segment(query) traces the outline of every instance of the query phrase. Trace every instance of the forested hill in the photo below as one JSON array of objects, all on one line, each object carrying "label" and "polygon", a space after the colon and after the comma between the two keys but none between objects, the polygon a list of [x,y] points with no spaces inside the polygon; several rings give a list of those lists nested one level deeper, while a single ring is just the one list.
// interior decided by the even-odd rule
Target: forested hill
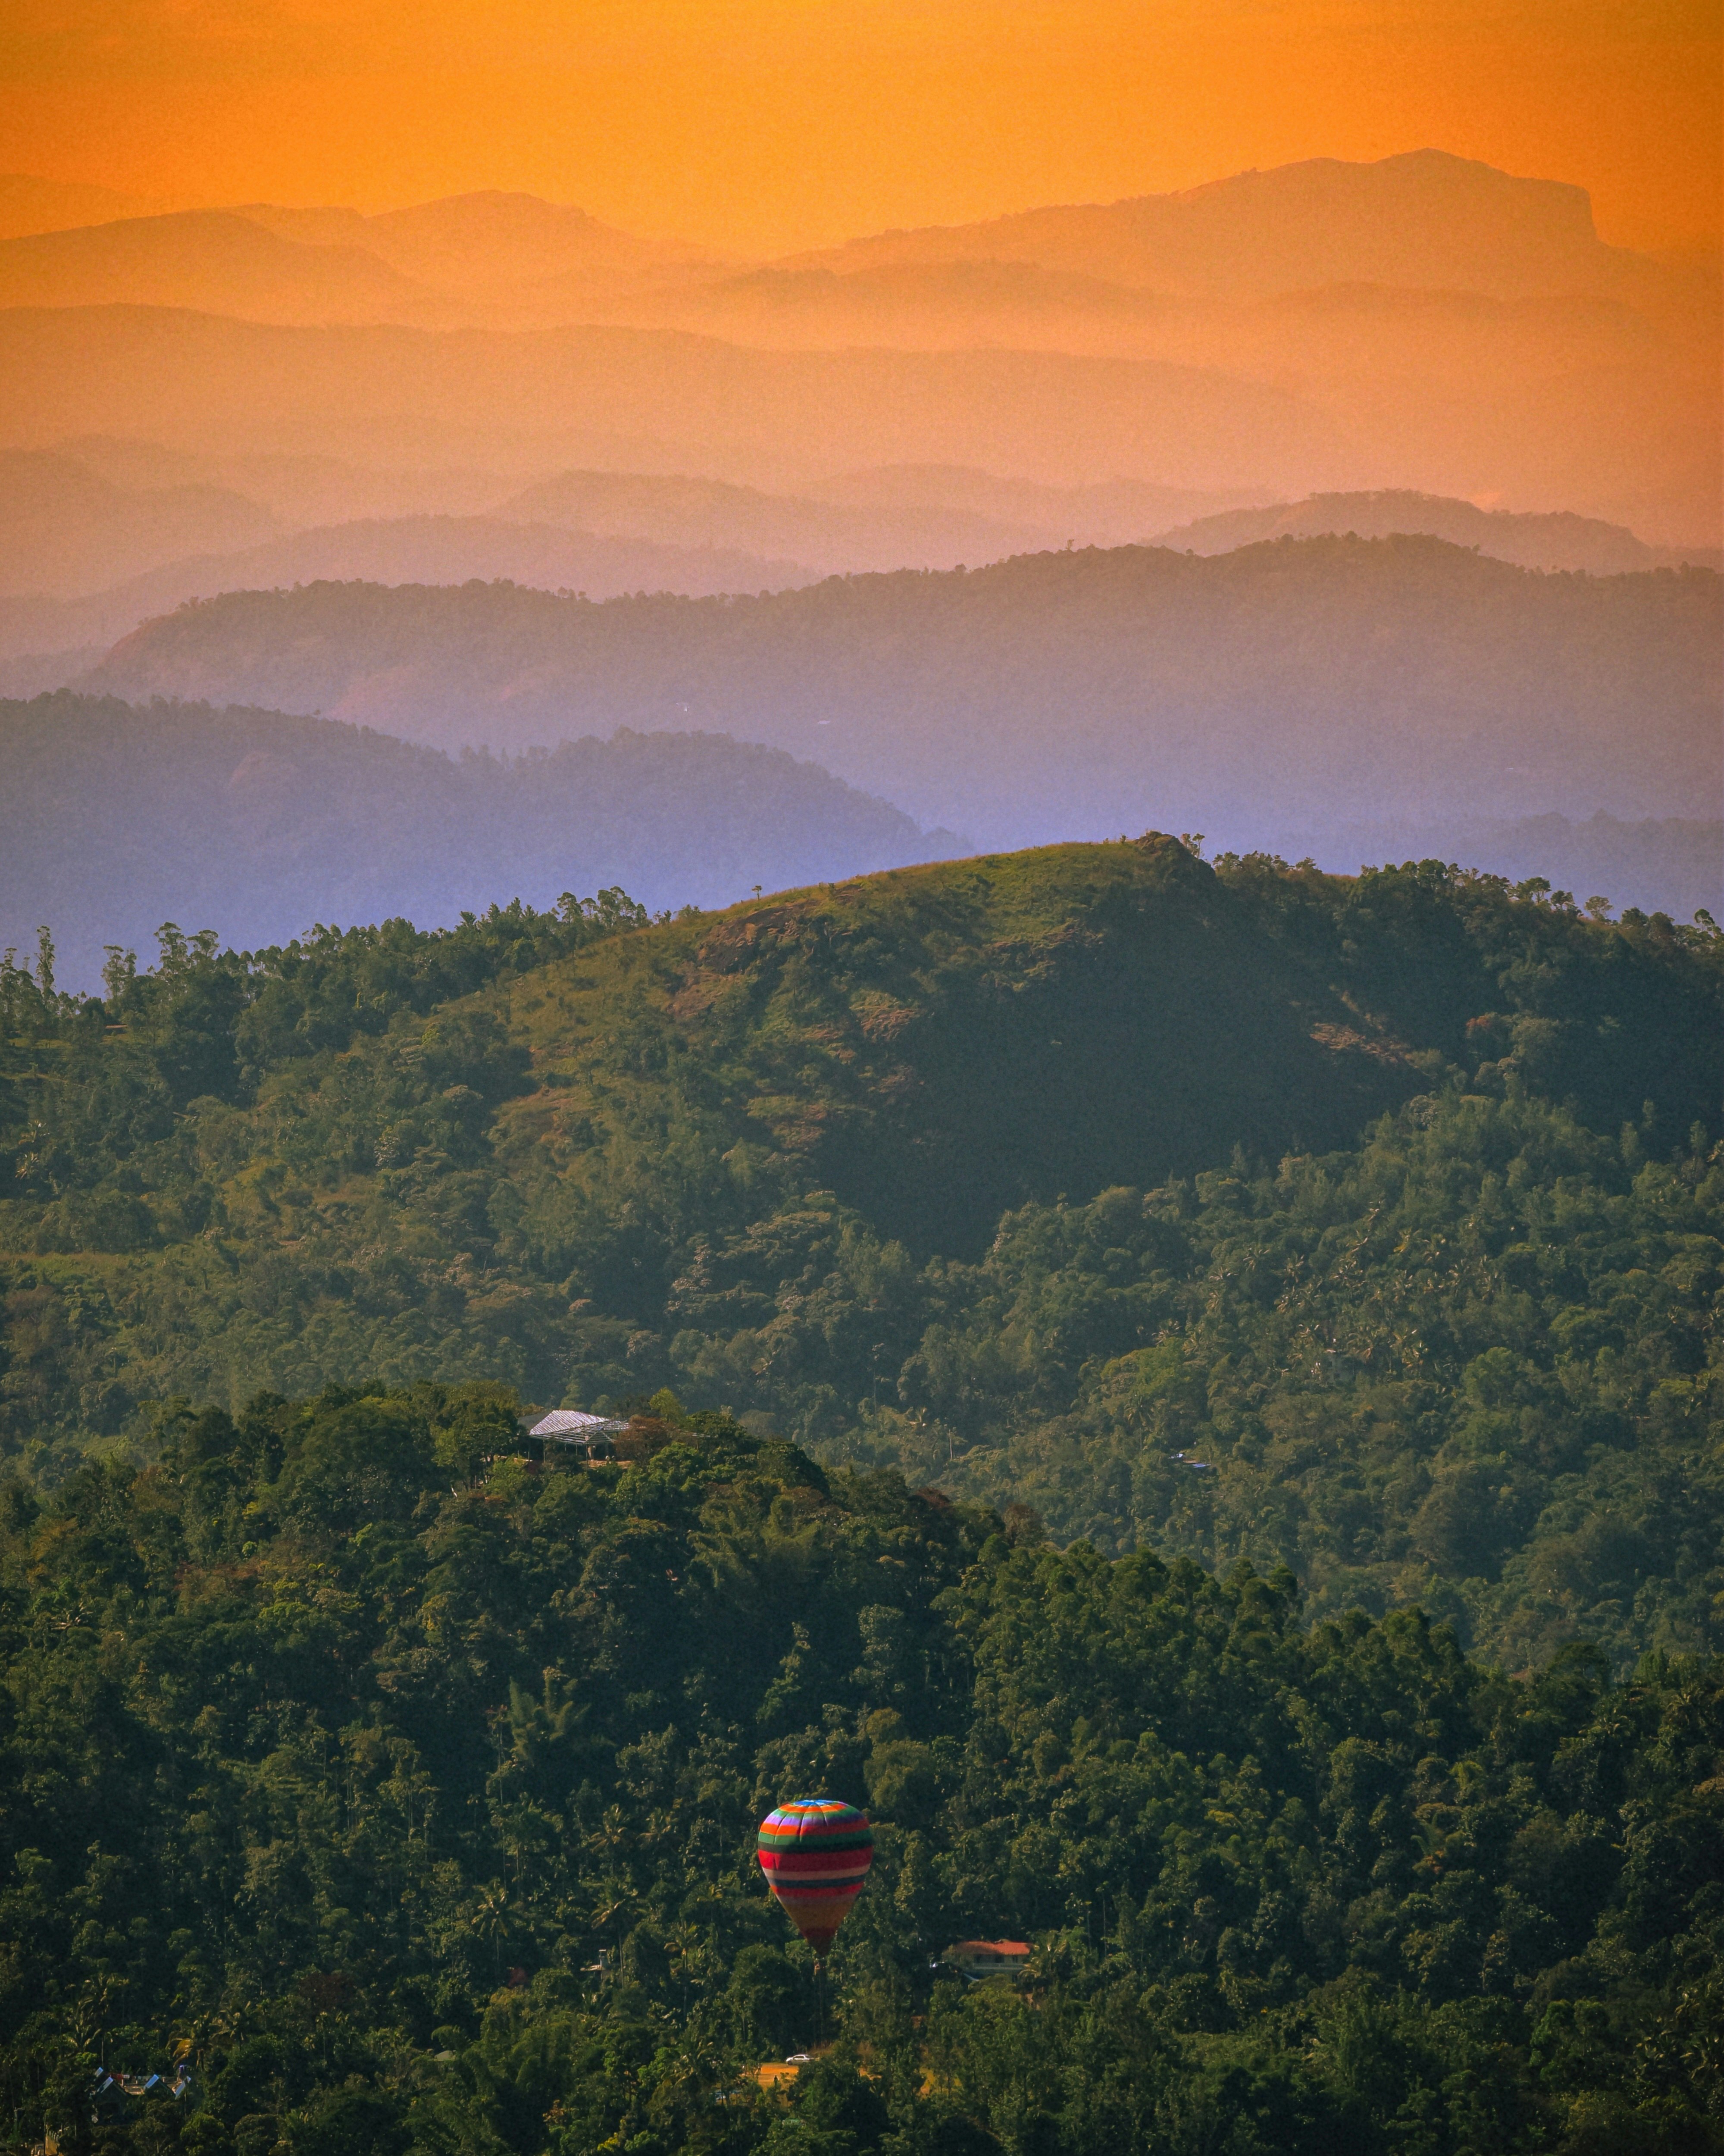
[{"label": "forested hill", "polygon": [[1147,547],[1026,555],[977,571],[834,578],[803,590],[721,600],[644,596],[598,603],[504,585],[449,588],[321,584],[296,591],[228,594],[146,624],[113,649],[87,685],[127,697],[201,696],[364,721],[421,741],[516,747],[619,726],[718,730],[808,756],[914,814],[1000,845],[1144,827],[1201,829],[1255,845],[1362,821],[1411,823],[1522,814],[1716,815],[1724,580],[1704,569],[1598,578],[1521,570],[1431,538],[1291,538],[1207,559]]},{"label": "forested hill", "polygon": [[454,925],[464,910],[514,899],[551,907],[562,892],[623,884],[650,909],[730,903],[757,886],[772,889],[967,851],[952,832],[923,833],[906,814],[781,752],[687,730],[572,740],[525,757],[451,757],[363,727],[259,710],[159,704],[142,708],[61,692],[0,706],[0,945],[33,947],[38,923],[50,928],[63,985],[96,986],[106,945],[143,945],[170,918],[192,932],[214,922],[237,947],[282,944],[316,921],[367,922],[405,916],[423,925]]},{"label": "forested hill", "polygon": [[1566,896],[1423,865],[1338,880],[1256,859],[1205,865],[1174,839],[1157,837],[904,870],[654,927],[618,894],[551,916],[513,908],[432,936],[398,923],[239,959],[172,937],[151,973],[116,965],[100,1004],[57,996],[14,966],[4,973],[4,1443],[50,1484],[93,1439],[143,1435],[153,1402],[437,1379],[501,1381],[541,1405],[623,1399],[667,1384],[757,1418],[829,1458],[895,1464],[964,1496],[1029,1502],[1057,1537],[1291,1565],[1316,1612],[1423,1602],[1516,1667],[1584,1631],[1623,1662],[1650,1645],[1704,1645],[1724,1586],[1717,1390],[1724,946],[1710,927],[1588,918]]},{"label": "forested hill", "polygon": [[[1619,1687],[1585,1648],[1521,1682],[1485,1672],[1421,1617],[1302,1625],[1292,1578],[1044,1548],[1023,1511],[1003,1520],[883,1475],[826,1474],[796,1450],[664,1398],[630,1430],[629,1465],[540,1473],[512,1457],[513,1414],[494,1387],[372,1388],[164,1419],[153,1466],[85,1468],[48,1502],[11,1486],[0,1514],[0,2083],[18,2142],[121,2156],[1707,2156],[1718,2147],[1724,1703],[1717,1664],[1655,1656]],[[870,1806],[875,1861],[821,1986],[753,1865],[753,1825],[770,1805],[816,1791]],[[1033,1943],[1029,1984],[969,1988],[937,1958],[977,1934]],[[818,2043],[835,2046],[776,2090],[757,2069]]]}]

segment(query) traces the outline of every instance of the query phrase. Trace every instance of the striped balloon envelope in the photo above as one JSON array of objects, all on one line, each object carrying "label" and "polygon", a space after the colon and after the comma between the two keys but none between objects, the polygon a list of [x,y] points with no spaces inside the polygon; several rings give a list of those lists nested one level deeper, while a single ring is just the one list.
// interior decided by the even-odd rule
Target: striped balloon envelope
[{"label": "striped balloon envelope", "polygon": [[759,1827],[757,1840],[758,1859],[772,1890],[818,1959],[824,1956],[865,1882],[873,1858],[872,1834],[866,1815],[837,1799],[797,1799],[772,1812]]}]

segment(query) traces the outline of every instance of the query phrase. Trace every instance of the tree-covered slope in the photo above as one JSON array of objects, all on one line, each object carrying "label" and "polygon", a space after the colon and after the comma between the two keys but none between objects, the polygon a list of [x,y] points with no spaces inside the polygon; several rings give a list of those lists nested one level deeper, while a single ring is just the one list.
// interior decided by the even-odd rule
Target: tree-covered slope
[{"label": "tree-covered slope", "polygon": [[[1717,1664],[1652,1657],[1620,1687],[1580,1648],[1526,1681],[1488,1675],[1417,1614],[1302,1625],[1291,1577],[1044,1548],[1022,1511],[1003,1520],[883,1475],[825,1474],[795,1449],[661,1398],[625,1440],[629,1465],[541,1472],[512,1457],[513,1403],[495,1386],[351,1389],[158,1419],[148,1466],[87,1466],[49,1498],[0,1486],[0,2082],[16,2139],[108,2156],[1703,2156],[1719,2147],[1724,1699]],[[753,1824],[772,1804],[821,1790],[871,1808],[876,1859],[822,1989],[753,1866]],[[1030,1982],[971,1989],[934,1961],[955,1938],[1029,1941]],[[762,2089],[754,2069],[818,2039],[837,2041],[787,2089]]]},{"label": "tree-covered slope", "polygon": [[172,942],[152,973],[116,969],[100,1004],[48,996],[16,967],[6,973],[3,1440],[51,1481],[83,1443],[140,1429],[152,1400],[310,1393],[327,1382],[501,1379],[545,1405],[685,1388],[837,1457],[898,1464],[961,1495],[1030,1500],[1056,1537],[1292,1566],[1317,1611],[1424,1602],[1516,1666],[1583,1632],[1624,1662],[1650,1643],[1704,1646],[1724,1582],[1717,1366],[1721,943],[1710,928],[1589,919],[1562,896],[1423,865],[1343,880],[1251,859],[1208,867],[1171,839],[911,869],[650,927],[617,896],[552,916],[513,909],[432,937],[397,924],[239,960]]}]

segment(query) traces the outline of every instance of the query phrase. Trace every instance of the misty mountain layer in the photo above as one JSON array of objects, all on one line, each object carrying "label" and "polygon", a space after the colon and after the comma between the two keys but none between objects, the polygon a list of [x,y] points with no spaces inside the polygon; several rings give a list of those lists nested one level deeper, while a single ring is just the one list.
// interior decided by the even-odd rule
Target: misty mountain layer
[{"label": "misty mountain layer", "polygon": [[[1069,545],[1110,547],[1146,540],[1208,555],[1281,536],[1429,534],[1528,567],[1612,574],[1686,564],[1724,566],[1717,549],[1650,547],[1625,527],[1568,513],[1516,513],[1403,490],[1311,495],[1301,502],[1259,504],[1131,481],[1059,488],[953,465],[887,465],[837,475],[791,495],[693,475],[591,470],[557,473],[523,488],[500,471],[377,472],[325,459],[194,456],[145,443],[87,437],[51,451],[0,451],[0,696],[28,696],[73,681],[141,622],[196,598],[326,580],[450,584],[498,579],[600,598],[644,591],[701,595],[785,588],[837,573],[981,564]],[[1208,511],[1165,530],[1169,516]]]},{"label": "misty mountain layer", "polygon": [[1167,826],[1201,829],[1229,846],[1282,845],[1287,834],[1535,814],[1709,818],[1718,814],[1721,579],[1702,569],[1598,579],[1521,571],[1430,539],[1284,541],[1208,559],[1145,547],[1042,554],[976,572],[855,578],[753,598],[582,601],[503,586],[387,588],[357,584],[228,596],[150,624],[116,647],[88,679],[92,689],[130,698],[204,697],[357,720],[439,745],[517,748],[619,726],[723,732],[816,757],[845,779],[992,845]]},{"label": "misty mountain layer", "polygon": [[965,850],[950,832],[924,834],[903,814],[780,752],[685,732],[565,742],[553,752],[515,761],[449,757],[351,726],[252,710],[159,706],[145,711],[63,694],[0,707],[0,943],[33,951],[39,923],[54,932],[61,985],[95,986],[106,944],[150,951],[159,925],[216,928],[225,942],[248,948],[282,943],[319,921],[353,924],[405,916],[426,927],[516,898],[551,907],[563,891],[620,885],[652,908],[729,902],[756,885],[780,889]]},{"label": "misty mountain layer", "polygon": [[1724,568],[1724,556],[1716,549],[1650,547],[1624,527],[1568,512],[1514,512],[1399,489],[1345,494],[1314,495],[1303,501],[1222,511],[1157,534],[1157,543],[1207,555],[1228,552],[1266,539],[1348,534],[1372,539],[1411,533],[1438,537],[1523,567],[1612,575],[1689,564]]},{"label": "misty mountain layer", "polygon": [[68,434],[145,433],[181,449],[357,455],[369,460],[695,472],[762,486],[804,486],[847,466],[923,461],[983,465],[1059,485],[1119,479],[1256,495],[1402,486],[1629,521],[1660,543],[1718,543],[1718,295],[1702,278],[1600,243],[1584,192],[1427,151],[1367,165],[1321,159],[1136,203],[1053,206],[976,225],[880,234],[786,262],[719,265],[523,195],[477,194],[368,218],[350,209],[242,205],[0,239],[0,388],[20,443],[40,449]]},{"label": "misty mountain layer", "polygon": [[954,466],[888,467],[839,475],[796,496],[686,475],[583,470],[544,475],[523,488],[518,473],[462,469],[383,472],[326,458],[192,454],[143,442],[88,436],[46,450],[0,451],[0,683],[21,678],[5,661],[28,657],[42,688],[63,685],[143,620],[198,597],[322,580],[446,583],[498,579],[603,598],[644,590],[701,594],[784,588],[826,574],[983,562],[1067,544],[1129,544],[1178,516],[1236,506],[1237,495],[1125,482],[1058,489]]},{"label": "misty mountain layer", "polygon": [[[626,326],[437,331],[387,324],[275,326],[179,309],[110,305],[0,310],[0,398],[29,447],[85,433],[144,437],[174,448],[231,454],[241,449],[404,465],[511,462],[539,470],[567,466],[704,472],[765,487],[793,486],[838,469],[895,462],[945,462],[1008,468],[1050,484],[1101,482],[1130,475],[1180,486],[1304,491],[1316,485],[1368,485],[1373,459],[1353,447],[1342,419],[1275,383],[1237,379],[1206,365],[1039,351],[759,351],[676,331]],[[1573,454],[1595,467],[1596,445],[1578,444]],[[1667,402],[1665,424],[1679,437],[1684,423]]]},{"label": "misty mountain layer", "polygon": [[[1099,204],[1057,205],[966,225],[886,232],[741,272],[838,276],[932,266],[1024,267],[1125,291],[1232,301],[1346,284],[1405,285],[1412,264],[1424,286],[1516,299],[1564,292],[1636,297],[1660,281],[1658,264],[1599,242],[1583,187],[1509,175],[1482,163],[1429,150],[1364,163],[1325,158],[1241,174],[1182,192]],[[733,287],[735,266],[703,260],[698,249],[639,239],[568,207],[493,189],[367,217],[352,209],[249,203],[39,230],[0,240],[0,290],[8,305],[87,304],[112,298],[213,308],[261,320],[458,320],[486,314],[530,318],[606,295]]]}]

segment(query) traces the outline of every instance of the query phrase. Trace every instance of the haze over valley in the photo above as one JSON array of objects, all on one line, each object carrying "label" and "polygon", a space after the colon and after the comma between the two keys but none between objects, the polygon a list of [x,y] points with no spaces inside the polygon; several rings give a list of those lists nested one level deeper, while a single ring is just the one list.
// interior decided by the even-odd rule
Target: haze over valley
[{"label": "haze over valley", "polygon": [[319,711],[456,749],[475,741],[516,751],[576,732],[690,726],[772,742],[989,846],[1171,823],[1239,850],[1370,821],[1425,828],[1506,814],[1718,817],[1719,578],[1705,569],[1593,579],[1521,571],[1436,540],[1280,541],[1207,559],[1156,548],[1060,551],[976,570],[857,577],[754,598],[586,599],[476,583],[454,590],[329,583],[276,594],[236,593],[171,614],[124,639],[84,677],[88,687],[139,702],[162,696]]},{"label": "haze over valley", "polygon": [[722,904],[754,886],[778,889],[969,850],[969,841],[945,830],[922,831],[904,814],[781,752],[685,730],[582,739],[514,760],[450,757],[365,728],[260,710],[151,704],[144,708],[63,693],[26,704],[0,701],[0,747],[8,779],[0,805],[0,945],[33,949],[43,916],[51,923],[61,984],[94,988],[110,945],[151,953],[162,922],[221,923],[223,937],[244,949],[284,944],[319,923],[399,919],[453,927],[464,912],[517,901],[551,911],[567,893],[618,886],[653,911]]},{"label": "haze over valley", "polygon": [[[257,204],[67,223],[0,239],[0,379],[13,443],[0,451],[0,691],[203,701],[351,721],[443,750],[518,753],[626,729],[774,746],[904,812],[906,834],[938,826],[993,847],[1153,825],[1203,830],[1212,848],[1309,852],[1332,867],[1413,847],[1529,874],[1526,833],[1583,865],[1565,831],[1611,829],[1617,902],[1692,906],[1717,894],[1718,528],[1716,280],[1598,240],[1584,192],[1429,151],[1364,164],[1318,159],[1167,195],[885,234],[754,264],[629,234],[526,194],[474,193],[387,213]],[[634,880],[670,898],[680,846],[640,837]],[[685,865],[682,897],[721,896],[707,870]],[[14,223],[52,196],[13,184]]]}]

